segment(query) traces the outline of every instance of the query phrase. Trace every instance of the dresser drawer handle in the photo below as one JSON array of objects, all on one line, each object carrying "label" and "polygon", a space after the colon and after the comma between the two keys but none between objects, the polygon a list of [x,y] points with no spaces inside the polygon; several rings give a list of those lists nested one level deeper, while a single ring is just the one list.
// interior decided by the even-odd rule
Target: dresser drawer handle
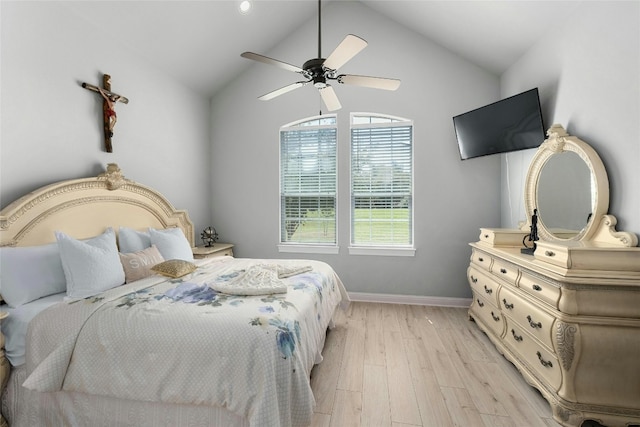
[{"label": "dresser drawer handle", "polygon": [[538,350],[537,355],[539,360],[541,364],[545,367],[549,368],[553,367],[553,365],[551,361],[545,361],[542,357],[541,353]]},{"label": "dresser drawer handle", "polygon": [[555,256],[555,252],[551,251],[545,251],[545,255],[549,257],[551,257]]},{"label": "dresser drawer handle", "polygon": [[487,288],[487,287],[488,286],[484,285],[485,292],[490,295],[492,294],[492,290],[491,288]]},{"label": "dresser drawer handle", "polygon": [[473,283],[477,283],[478,279],[476,278],[472,275],[471,274],[470,278],[472,282]]},{"label": "dresser drawer handle", "polygon": [[493,320],[497,322],[500,321],[500,317],[495,315],[493,311],[491,313]]},{"label": "dresser drawer handle", "polygon": [[477,304],[478,302],[479,307],[482,307],[480,308],[484,307],[484,304],[481,300],[477,299]]},{"label": "dresser drawer handle", "polygon": [[480,262],[484,262],[484,261],[483,257],[479,257],[478,260]]},{"label": "dresser drawer handle", "polygon": [[523,337],[516,334],[514,329],[512,329],[511,332],[515,341],[520,342],[523,340]]},{"label": "dresser drawer handle", "polygon": [[507,270],[503,268],[501,268],[500,271],[500,273],[505,274],[507,274]]},{"label": "dresser drawer handle", "polygon": [[532,286],[533,290],[537,291],[541,291],[542,289],[539,285],[535,284],[533,285]]},{"label": "dresser drawer handle", "polygon": [[510,310],[514,308],[514,304],[513,303],[509,304],[506,299],[503,299],[503,303],[505,307],[505,308]]},{"label": "dresser drawer handle", "polygon": [[527,318],[531,327],[535,329],[538,328],[542,328],[542,326],[540,322],[537,322],[537,323],[533,321],[530,315],[528,315]]},{"label": "dresser drawer handle", "polygon": [[488,233],[487,235],[486,233],[484,236],[485,239],[488,239],[489,237]]}]

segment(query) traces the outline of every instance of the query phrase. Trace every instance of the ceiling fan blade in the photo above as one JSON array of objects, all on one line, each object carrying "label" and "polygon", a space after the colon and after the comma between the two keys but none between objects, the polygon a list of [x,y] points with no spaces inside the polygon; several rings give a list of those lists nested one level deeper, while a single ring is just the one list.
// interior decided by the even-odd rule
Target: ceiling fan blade
[{"label": "ceiling fan blade", "polygon": [[271,65],[290,71],[303,74],[305,72],[301,68],[291,64],[277,60],[258,54],[251,52],[245,52],[241,54],[242,57],[260,62]]},{"label": "ceiling fan blade", "polygon": [[333,111],[341,109],[341,105],[333,88],[328,84],[326,87],[319,89],[320,94],[323,101],[329,111]]},{"label": "ceiling fan blade", "polygon": [[296,82],[270,92],[259,97],[258,99],[263,100],[269,100],[286,93],[303,86],[310,82],[306,81],[302,81],[300,82]]},{"label": "ceiling fan blade", "polygon": [[380,89],[394,91],[400,86],[401,81],[397,79],[386,78],[355,75],[339,75],[337,78],[338,82],[345,84],[366,87]]},{"label": "ceiling fan blade", "polygon": [[350,34],[349,33],[324,62],[323,66],[328,69],[335,70],[339,68],[347,62],[363,49],[369,44],[363,39],[357,36]]}]

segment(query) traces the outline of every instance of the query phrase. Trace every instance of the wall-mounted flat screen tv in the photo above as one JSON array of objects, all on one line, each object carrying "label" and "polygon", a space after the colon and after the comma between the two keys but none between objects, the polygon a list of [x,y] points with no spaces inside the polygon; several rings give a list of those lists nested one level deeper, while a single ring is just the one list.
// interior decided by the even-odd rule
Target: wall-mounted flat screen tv
[{"label": "wall-mounted flat screen tv", "polygon": [[463,160],[493,154],[502,153],[538,147],[545,140],[545,131],[541,112],[538,89],[535,88],[524,92],[454,117],[453,121],[461,159]]}]

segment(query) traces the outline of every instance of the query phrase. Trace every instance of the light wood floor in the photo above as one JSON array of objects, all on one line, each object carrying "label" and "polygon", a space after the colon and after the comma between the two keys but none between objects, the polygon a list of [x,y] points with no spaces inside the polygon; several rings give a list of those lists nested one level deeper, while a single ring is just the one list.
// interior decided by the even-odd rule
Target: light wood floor
[{"label": "light wood floor", "polygon": [[348,310],[337,315],[335,328],[328,333],[324,353],[324,361],[312,370],[311,382],[317,404],[312,426],[346,427],[351,426],[417,426],[512,427],[560,426],[552,418],[550,407],[539,392],[526,383],[512,364],[499,353],[474,322],[468,320],[467,309],[353,302]]}]

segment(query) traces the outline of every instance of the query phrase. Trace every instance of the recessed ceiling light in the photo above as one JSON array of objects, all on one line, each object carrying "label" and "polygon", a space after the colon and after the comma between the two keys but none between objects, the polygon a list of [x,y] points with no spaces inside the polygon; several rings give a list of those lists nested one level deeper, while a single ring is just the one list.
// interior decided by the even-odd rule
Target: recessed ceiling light
[{"label": "recessed ceiling light", "polygon": [[252,7],[252,2],[248,0],[242,0],[239,5],[239,9],[242,14],[246,14],[249,13]]}]

